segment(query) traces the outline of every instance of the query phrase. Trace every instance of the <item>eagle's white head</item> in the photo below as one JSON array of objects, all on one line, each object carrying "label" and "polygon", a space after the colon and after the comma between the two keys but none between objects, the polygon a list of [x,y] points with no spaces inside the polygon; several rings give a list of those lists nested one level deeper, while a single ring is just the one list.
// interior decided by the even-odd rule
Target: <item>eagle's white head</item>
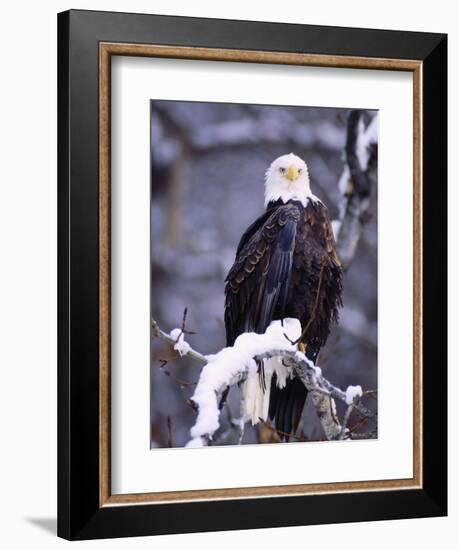
[{"label": "eagle's white head", "polygon": [[305,162],[300,158],[292,153],[278,157],[273,161],[266,172],[265,181],[265,206],[272,201],[276,201],[280,199],[285,203],[291,200],[298,200],[306,207],[308,199],[313,197],[310,187],[308,168]]}]

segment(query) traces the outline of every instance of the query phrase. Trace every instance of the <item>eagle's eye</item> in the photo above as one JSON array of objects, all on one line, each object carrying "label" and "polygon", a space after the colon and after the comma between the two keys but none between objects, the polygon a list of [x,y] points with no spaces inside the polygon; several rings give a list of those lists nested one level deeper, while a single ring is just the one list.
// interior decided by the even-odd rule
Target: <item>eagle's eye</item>
[{"label": "eagle's eye", "polygon": [[300,167],[298,170],[298,174],[301,174],[302,173],[302,169]]},{"label": "eagle's eye", "polygon": [[280,166],[279,171],[281,174],[285,174],[286,172],[286,168],[282,167],[281,168]]}]

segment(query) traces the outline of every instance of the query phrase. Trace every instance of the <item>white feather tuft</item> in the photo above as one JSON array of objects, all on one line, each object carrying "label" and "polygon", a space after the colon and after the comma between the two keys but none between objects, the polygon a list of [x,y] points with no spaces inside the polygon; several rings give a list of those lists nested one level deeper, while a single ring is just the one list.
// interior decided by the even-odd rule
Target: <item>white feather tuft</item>
[{"label": "white feather tuft", "polygon": [[280,357],[276,357],[264,361],[264,375],[266,386],[265,391],[261,386],[258,372],[251,372],[243,386],[243,403],[242,414],[244,421],[251,421],[252,425],[257,424],[260,420],[264,421],[268,419],[271,383],[273,374],[276,373],[278,388],[284,388],[288,379],[292,377],[292,369],[283,365]]}]

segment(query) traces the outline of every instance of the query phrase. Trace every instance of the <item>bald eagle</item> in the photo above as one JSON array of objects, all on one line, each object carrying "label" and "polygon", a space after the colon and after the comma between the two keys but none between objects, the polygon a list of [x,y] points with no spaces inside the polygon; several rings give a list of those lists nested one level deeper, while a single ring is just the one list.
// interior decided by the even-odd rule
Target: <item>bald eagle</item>
[{"label": "bald eagle", "polygon": [[[293,318],[300,320],[302,330],[300,347],[312,361],[316,360],[320,349],[326,342],[332,322],[337,322],[342,300],[342,269],[336,251],[334,236],[326,206],[311,192],[307,164],[291,152],[274,160],[267,170],[265,178],[265,211],[244,233],[237,248],[235,261],[225,280],[225,321],[227,345],[232,346],[239,335],[246,332],[264,333],[272,321]],[[244,383],[243,417],[245,421],[251,420],[253,425],[269,419],[273,422],[281,440],[287,441],[297,430],[308,392],[302,383],[278,358],[260,361],[257,376],[249,377]]]}]

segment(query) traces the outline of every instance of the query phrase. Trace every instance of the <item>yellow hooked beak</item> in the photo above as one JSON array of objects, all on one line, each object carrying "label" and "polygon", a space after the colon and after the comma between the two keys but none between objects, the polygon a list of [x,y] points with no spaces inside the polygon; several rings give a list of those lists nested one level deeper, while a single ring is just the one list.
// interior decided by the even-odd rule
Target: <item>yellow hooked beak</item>
[{"label": "yellow hooked beak", "polygon": [[295,166],[291,165],[288,169],[287,172],[286,177],[292,182],[298,179],[299,175],[298,170]]}]

